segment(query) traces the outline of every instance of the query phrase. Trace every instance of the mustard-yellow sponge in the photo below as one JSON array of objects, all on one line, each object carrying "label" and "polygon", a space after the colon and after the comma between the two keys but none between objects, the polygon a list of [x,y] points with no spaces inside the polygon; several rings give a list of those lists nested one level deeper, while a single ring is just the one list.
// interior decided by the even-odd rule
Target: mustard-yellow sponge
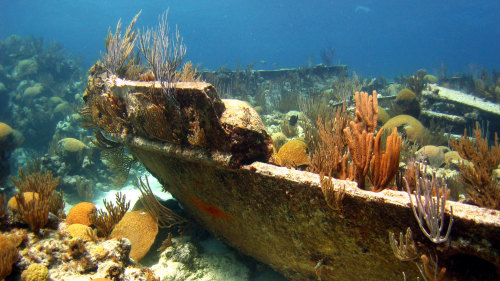
[{"label": "mustard-yellow sponge", "polygon": [[114,228],[110,236],[112,238],[127,238],[131,243],[131,247],[130,258],[137,262],[146,255],[153,243],[158,233],[158,224],[147,212],[141,211],[133,211],[125,214],[118,224]]},{"label": "mustard-yellow sponge", "polygon": [[48,281],[49,279],[49,273],[47,268],[43,265],[36,263],[32,263],[22,274],[22,280],[25,281]]}]

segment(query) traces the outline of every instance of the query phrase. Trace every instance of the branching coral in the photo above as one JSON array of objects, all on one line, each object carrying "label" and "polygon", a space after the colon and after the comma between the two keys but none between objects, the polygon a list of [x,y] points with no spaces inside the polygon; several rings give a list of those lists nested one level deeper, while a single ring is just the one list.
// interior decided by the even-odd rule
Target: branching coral
[{"label": "branching coral", "polygon": [[380,141],[383,129],[379,130],[375,139],[374,146],[374,154],[371,161],[371,168],[370,179],[373,185],[372,190],[377,192],[383,190],[387,186],[394,176],[398,169],[399,165],[399,159],[402,139],[397,134],[397,128],[394,128],[392,134],[387,138],[386,145],[386,152],[381,152],[381,141]]},{"label": "branching coral", "polygon": [[125,153],[125,148],[122,146],[110,149],[106,149],[101,152],[101,158],[106,161],[104,162],[110,169],[113,174],[111,178],[115,186],[123,186],[127,180],[131,166],[135,163],[135,159],[126,154]]},{"label": "branching coral", "polygon": [[434,243],[441,243],[448,240],[453,222],[453,210],[450,206],[450,217],[448,226],[446,232],[442,234],[445,224],[445,205],[449,193],[446,184],[443,179],[437,179],[436,175],[433,173],[431,179],[426,178],[417,174],[417,177],[415,193],[415,202],[413,201],[412,194],[410,187],[406,179],[406,187],[413,213],[418,223],[421,230],[427,238],[428,238]]},{"label": "branching coral", "polygon": [[408,82],[409,87],[417,96],[419,98],[421,97],[423,89],[426,87],[427,83],[425,79],[424,78],[427,72],[425,69],[420,69],[407,79],[407,84]]},{"label": "branching coral", "polygon": [[368,96],[366,92],[355,92],[356,108],[356,116],[354,121],[349,122],[349,127],[345,128],[344,132],[346,136],[349,149],[354,167],[351,167],[350,176],[351,179],[355,180],[360,188],[364,188],[365,184],[365,178],[368,173],[373,151],[374,134],[378,115],[378,104],[376,91],[374,91],[372,96]]},{"label": "branching coral", "polygon": [[0,280],[4,280],[6,276],[10,275],[12,269],[12,265],[18,260],[19,254],[15,244],[12,240],[5,236],[0,233]]},{"label": "branching coral", "polygon": [[161,83],[164,94],[169,100],[177,105],[177,101],[172,97],[174,88],[172,87],[176,77],[176,70],[181,64],[186,52],[186,48],[178,30],[176,29],[175,35],[170,38],[170,29],[167,22],[168,16],[168,11],[160,16],[159,23],[157,29],[146,29],[141,32],[139,43],[139,50],[145,58],[149,65],[156,79]]},{"label": "branching coral", "polygon": [[187,221],[167,207],[163,206],[156,198],[153,193],[150,187],[149,182],[147,176],[143,181],[141,177],[138,177],[138,181],[135,182],[141,192],[142,195],[140,199],[148,213],[157,221],[160,227],[165,228],[169,228],[175,225],[183,224]]},{"label": "branching coral", "polygon": [[101,236],[108,237],[111,232],[113,228],[122,218],[130,207],[130,201],[126,202],[126,197],[120,192],[116,194],[115,204],[108,202],[103,198],[103,203],[107,211],[100,209],[96,212],[94,212],[89,215],[90,222],[98,228]]},{"label": "branching coral", "polygon": [[[11,178],[11,180],[15,186],[19,189],[19,193],[15,196],[18,207],[17,210],[23,219],[30,227],[33,232],[37,233],[48,221],[48,215],[52,205],[52,202],[55,198],[55,189],[59,183],[59,178],[54,178],[51,172],[37,172],[27,175],[24,174],[21,167],[19,170],[19,179]],[[31,200],[26,200],[24,193],[27,192],[34,192],[39,195],[37,199]]]},{"label": "branching coral", "polygon": [[411,228],[408,227],[405,236],[401,231],[399,237],[399,242],[396,240],[394,232],[389,232],[389,238],[390,244],[394,254],[399,260],[404,261],[412,261],[418,259],[418,252],[415,243],[413,239]]},{"label": "branching coral", "polygon": [[356,117],[352,122],[345,111],[345,106],[338,108],[332,121],[323,121],[321,117],[317,121],[318,134],[316,146],[312,159],[312,171],[325,176],[331,176],[341,179],[348,179],[355,180],[360,188],[364,188],[366,176],[370,172],[370,179],[373,185],[372,191],[381,191],[389,184],[398,170],[402,139],[397,134],[397,128],[393,129],[386,142],[386,151],[382,152],[382,141],[383,129],[379,131],[376,137],[374,138],[378,115],[378,106],[377,95],[375,91],[371,97],[365,92],[355,92],[356,108]]},{"label": "branching coral", "polygon": [[121,30],[121,21],[119,21],[117,25],[115,34],[112,34],[111,29],[108,30],[108,34],[105,41],[106,51],[105,55],[100,56],[104,66],[109,73],[122,77],[125,73],[130,64],[129,60],[129,64],[124,66],[127,59],[133,50],[135,44],[137,32],[132,30],[141,12],[139,12],[133,19],[129,25],[124,35],[122,37]]},{"label": "branching coral", "polygon": [[343,199],[345,195],[346,190],[345,189],[345,185],[342,184],[334,185],[331,177],[320,174],[320,180],[321,189],[325,198],[325,200],[330,208],[337,211],[342,209],[343,203]]},{"label": "branching coral", "polygon": [[344,129],[352,119],[346,112],[345,103],[343,106],[336,109],[334,117],[330,120],[323,121],[322,116],[318,117],[317,123],[318,131],[317,129],[318,139],[315,145],[311,162],[312,171],[316,173],[325,175],[340,179],[346,179],[348,176],[348,165],[349,155],[347,151],[347,140],[344,134]]},{"label": "branching coral", "polygon": [[500,146],[498,142],[498,137],[496,133],[492,147],[488,145],[488,140],[482,137],[482,132],[477,121],[474,133],[474,140],[467,137],[467,132],[465,131],[464,136],[457,140],[450,140],[450,146],[459,153],[462,158],[468,160],[472,165],[462,162],[459,166],[461,174],[461,181],[469,186],[468,192],[472,202],[480,206],[500,210],[500,188],[497,181],[493,179],[492,174],[493,170],[497,167],[500,162]]}]

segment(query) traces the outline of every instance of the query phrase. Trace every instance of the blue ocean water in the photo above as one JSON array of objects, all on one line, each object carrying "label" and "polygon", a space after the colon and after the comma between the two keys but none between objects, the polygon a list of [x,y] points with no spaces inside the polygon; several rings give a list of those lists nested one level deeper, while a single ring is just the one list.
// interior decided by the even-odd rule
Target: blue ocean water
[{"label": "blue ocean water", "polygon": [[119,18],[126,25],[138,11],[143,10],[137,26],[154,26],[160,13],[170,7],[169,21],[171,26],[178,26],[188,48],[187,59],[200,64],[202,68],[217,69],[222,66],[234,68],[238,62],[244,65],[256,62],[255,69],[268,69],[298,67],[321,62],[320,52],[331,46],[335,49],[334,62],[348,65],[350,69],[364,76],[374,76],[383,75],[391,78],[396,75],[412,73],[420,68],[425,68],[432,72],[445,63],[449,72],[470,72],[480,68],[494,69],[500,65],[500,26],[499,21],[500,1],[494,0],[476,1],[395,1],[373,1],[368,0],[352,1],[331,1],[321,0],[305,1],[289,0],[285,1],[243,0],[202,1],[198,0],[170,1],[91,0],[73,1],[50,0],[46,1],[2,1],[0,3],[0,37],[4,38],[10,34],[31,35],[64,44],[69,53],[81,55],[86,66],[92,65],[104,47],[104,39],[109,26],[114,28]]}]

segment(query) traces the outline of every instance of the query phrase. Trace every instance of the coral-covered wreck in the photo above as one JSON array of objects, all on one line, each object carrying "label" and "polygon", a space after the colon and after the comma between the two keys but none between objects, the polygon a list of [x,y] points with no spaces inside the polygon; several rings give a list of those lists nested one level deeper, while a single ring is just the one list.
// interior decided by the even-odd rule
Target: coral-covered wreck
[{"label": "coral-covered wreck", "polygon": [[[256,112],[246,103],[235,100],[221,100],[213,86],[202,82],[178,82],[169,86],[172,91],[167,95],[162,95],[162,84],[158,81],[135,81],[125,80],[109,74],[99,62],[91,70],[85,98],[86,106],[82,112],[87,125],[95,127],[98,146],[106,148],[124,146],[146,167],[181,204],[189,215],[217,237],[241,252],[267,264],[291,280],[402,280],[402,271],[412,281],[420,274],[414,264],[401,262],[394,256],[389,240],[389,232],[403,232],[410,227],[421,254],[425,253],[431,257],[439,256],[439,266],[445,268],[448,276],[461,275],[464,269],[478,271],[471,276],[479,276],[486,272],[500,277],[500,212],[493,210],[447,201],[445,214],[448,220],[452,206],[454,221],[448,242],[435,246],[422,234],[412,212],[408,195],[402,192],[387,190],[378,193],[359,189],[353,181],[333,180],[334,191],[345,190],[341,211],[335,211],[330,208],[320,187],[319,175],[268,164],[272,154],[272,142]],[[427,257],[423,257],[424,267],[431,267]]]}]

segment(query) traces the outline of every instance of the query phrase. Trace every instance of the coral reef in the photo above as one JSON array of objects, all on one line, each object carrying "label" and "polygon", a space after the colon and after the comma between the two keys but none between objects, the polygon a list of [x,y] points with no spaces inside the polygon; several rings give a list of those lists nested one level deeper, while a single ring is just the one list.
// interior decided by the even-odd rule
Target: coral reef
[{"label": "coral reef", "polygon": [[[25,175],[21,167],[19,170],[19,179],[10,178],[14,185],[18,188],[19,192],[15,197],[17,205],[16,211],[29,226],[33,232],[38,233],[43,226],[48,222],[49,211],[51,211],[52,205],[58,205],[54,200],[62,200],[62,198],[57,198],[55,190],[59,182],[59,178],[54,178],[51,172],[37,172]],[[26,200],[25,192],[33,192],[33,196],[31,196],[31,200]],[[54,210],[54,214],[58,214],[60,210]],[[58,206],[63,207],[64,205]]]},{"label": "coral reef", "polygon": [[72,112],[73,105],[77,105],[75,97],[84,90],[85,85],[81,82],[85,75],[84,71],[79,67],[78,62],[66,55],[62,46],[54,43],[45,45],[41,38],[26,37],[22,38],[16,35],[12,35],[0,42],[4,51],[0,53],[0,60],[7,75],[0,75],[0,83],[4,85],[7,99],[2,97],[1,107],[2,117],[12,126],[21,132],[26,138],[25,145],[30,148],[39,149],[47,147],[54,132],[57,123],[65,118],[67,113]]},{"label": "coral reef", "polygon": [[13,150],[21,144],[24,140],[21,134],[6,123],[0,122],[0,185],[4,185],[10,172],[10,166],[8,161]]}]

